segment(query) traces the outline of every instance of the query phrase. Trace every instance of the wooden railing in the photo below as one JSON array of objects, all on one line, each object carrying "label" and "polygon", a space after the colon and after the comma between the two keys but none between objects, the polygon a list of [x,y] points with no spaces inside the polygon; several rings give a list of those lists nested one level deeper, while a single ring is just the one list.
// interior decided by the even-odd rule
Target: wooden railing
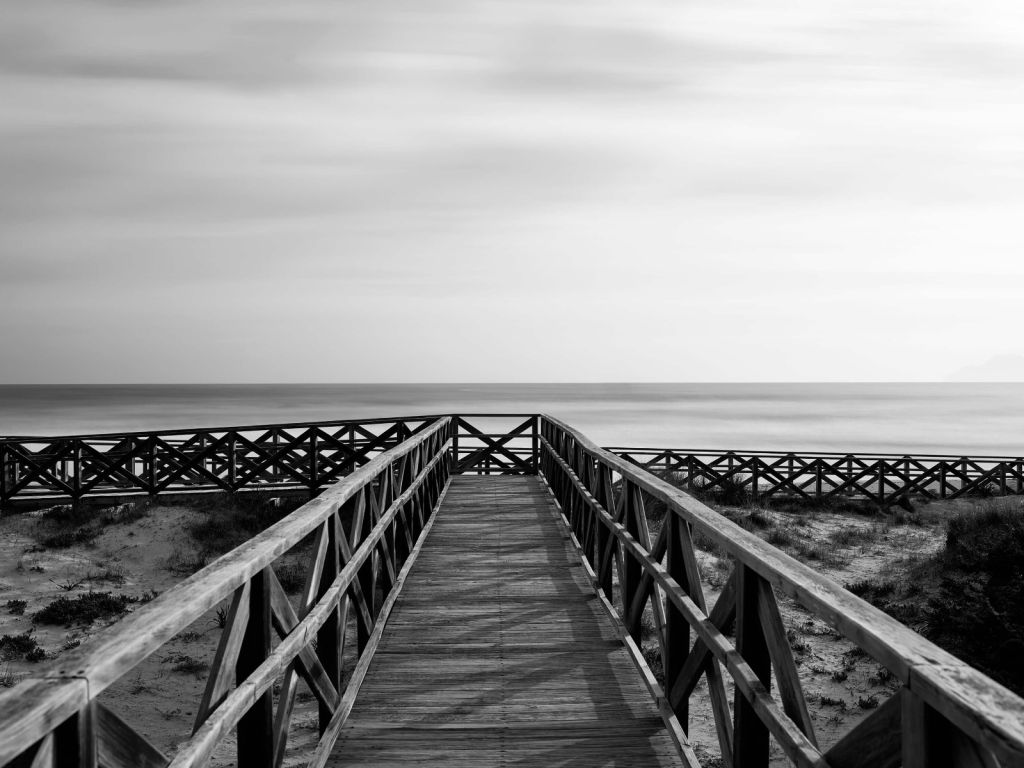
[{"label": "wooden railing", "polygon": [[[687,727],[689,703],[701,678],[705,676],[723,761],[737,768],[761,768],[769,763],[769,739],[773,739],[795,765],[841,768],[965,766],[973,768],[1024,766],[1024,700],[872,606],[674,487],[625,459],[595,445],[562,422],[542,416],[539,467],[565,514],[596,585],[638,643],[645,608],[653,612],[665,676],[666,704],[683,729]],[[820,616],[902,681],[902,689],[827,750],[820,749],[778,607],[776,591],[796,599],[802,607]],[[702,590],[693,542],[694,529],[726,551],[736,566],[714,606],[709,610]],[[653,504],[664,505],[668,509],[657,540],[651,541],[645,510]],[[726,672],[736,687],[731,711],[725,683]],[[770,691],[773,675],[778,689],[776,698]]]},{"label": "wooden railing", "polygon": [[[298,510],[149,603],[81,649],[65,653],[41,673],[0,694],[0,765],[60,767],[201,766],[230,732],[237,731],[237,764],[249,768],[270,768],[282,765],[299,677],[318,700],[320,737],[307,765],[322,767],[348,714],[380,638],[385,621],[445,491],[450,471],[454,421],[446,416],[436,420],[399,445],[374,458]],[[105,690],[208,611],[229,598],[231,604],[196,717],[193,735],[168,757],[97,699]],[[274,570],[274,562],[309,536],[315,536],[304,587],[296,605],[286,596]],[[353,667],[342,669],[350,614],[354,612],[357,655]]]},{"label": "wooden railing", "polygon": [[[0,511],[26,501],[39,503],[124,498],[218,491],[231,493],[253,489],[281,492],[304,490],[314,494],[445,416],[431,415],[391,419],[246,426],[169,432],[144,432],[45,438],[0,438]],[[536,416],[491,414],[453,416],[455,428],[453,443],[458,472],[487,474],[536,473]]]},{"label": "wooden railing", "polygon": [[[306,491],[312,495],[447,415],[425,415],[392,419],[261,425],[207,429],[50,437],[0,438],[0,512],[25,502],[38,504],[210,492],[233,492],[258,489],[276,492]],[[837,497],[862,497],[885,506],[904,496],[947,498],[975,494],[1024,494],[1024,458],[720,451],[613,447],[606,449],[688,490],[714,492],[728,488],[754,501],[781,498],[826,499]],[[537,472],[538,416],[530,414],[453,414],[455,472],[486,474],[533,474]]]},{"label": "wooden railing", "polygon": [[838,497],[861,497],[886,506],[905,496],[946,499],[970,495],[995,495],[1024,494],[1024,457],[970,457],[882,454],[860,454],[714,451],[702,450],[610,447],[609,451],[685,489],[715,493],[727,489],[744,494],[753,501],[763,501],[773,497],[823,500]]}]

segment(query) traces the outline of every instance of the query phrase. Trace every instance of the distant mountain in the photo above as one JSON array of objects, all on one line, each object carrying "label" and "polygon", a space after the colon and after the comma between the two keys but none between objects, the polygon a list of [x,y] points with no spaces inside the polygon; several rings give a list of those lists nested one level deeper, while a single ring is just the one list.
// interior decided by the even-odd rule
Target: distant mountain
[{"label": "distant mountain", "polygon": [[980,364],[961,368],[950,375],[947,380],[958,382],[1024,382],[1024,355],[1003,354],[995,356]]}]

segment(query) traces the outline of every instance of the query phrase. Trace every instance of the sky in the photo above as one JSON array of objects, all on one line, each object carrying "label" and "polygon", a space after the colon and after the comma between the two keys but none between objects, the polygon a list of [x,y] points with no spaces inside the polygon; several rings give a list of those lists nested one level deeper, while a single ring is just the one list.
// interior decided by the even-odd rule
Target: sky
[{"label": "sky", "polygon": [[1024,6],[1011,0],[790,0],[782,2],[659,0],[345,0],[186,0],[170,3],[43,0],[5,5],[0,26],[0,383],[535,381],[939,381],[973,366],[1024,354]]}]

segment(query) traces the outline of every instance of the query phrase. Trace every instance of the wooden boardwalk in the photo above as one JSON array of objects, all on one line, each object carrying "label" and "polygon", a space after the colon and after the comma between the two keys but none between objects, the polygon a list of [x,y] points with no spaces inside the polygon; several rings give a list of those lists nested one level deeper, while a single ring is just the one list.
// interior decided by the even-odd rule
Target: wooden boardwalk
[{"label": "wooden boardwalk", "polygon": [[453,476],[451,486],[392,613],[349,720],[341,732],[329,765],[386,767],[418,764],[444,766],[664,766],[682,763],[648,691],[586,577],[577,554],[559,522],[551,494],[536,476],[481,477]]}]

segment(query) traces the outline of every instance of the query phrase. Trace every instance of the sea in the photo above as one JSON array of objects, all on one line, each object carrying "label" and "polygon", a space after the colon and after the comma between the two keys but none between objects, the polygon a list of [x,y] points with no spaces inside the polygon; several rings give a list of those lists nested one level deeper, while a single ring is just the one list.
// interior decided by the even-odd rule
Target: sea
[{"label": "sea", "polygon": [[452,413],[547,413],[566,421],[603,446],[765,451],[774,450],[917,454],[1024,456],[1024,384],[924,383],[699,383],[518,384],[332,384],[0,385],[0,436],[55,436],[131,431],[152,431]]}]

